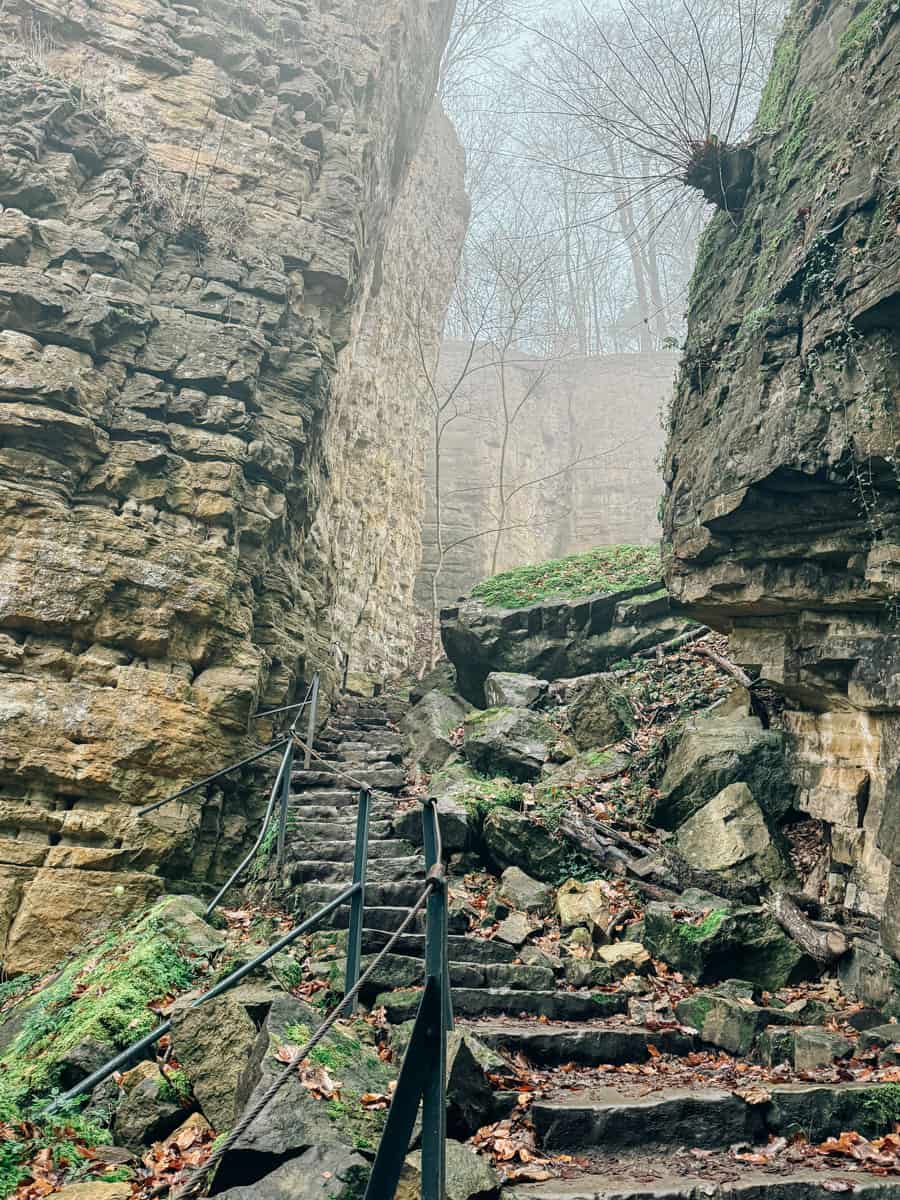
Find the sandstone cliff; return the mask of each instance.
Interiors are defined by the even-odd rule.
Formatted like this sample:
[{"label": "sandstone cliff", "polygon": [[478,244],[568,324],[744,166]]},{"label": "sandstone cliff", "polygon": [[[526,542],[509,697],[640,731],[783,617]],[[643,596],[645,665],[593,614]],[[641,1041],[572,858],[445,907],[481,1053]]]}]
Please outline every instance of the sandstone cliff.
[{"label": "sandstone cliff", "polygon": [[787,694],[799,808],[831,825],[828,899],[877,915],[885,912],[884,942],[896,954],[900,949],[900,793],[897,752],[900,741],[900,639],[896,625],[900,534],[897,405],[900,394],[900,169],[896,137],[896,86],[900,60],[898,6],[882,0],[859,3],[825,0],[795,5],[778,46],[757,121],[752,181],[742,212],[718,212],[703,238],[691,289],[689,334],[674,405],[666,465],[665,532],[669,587],[696,615],[731,634],[734,654]]},{"label": "sandstone cliff", "polygon": [[[245,839],[249,813],[239,791],[135,821],[133,808],[207,772],[245,746],[252,711],[291,700],[316,668],[334,673],[334,642],[350,652],[353,670],[380,671],[402,660],[419,536],[420,504],[412,483],[423,452],[411,375],[397,372],[395,342],[404,332],[396,298],[410,272],[430,271],[433,325],[440,326],[465,219],[460,150],[442,115],[428,116],[452,0],[263,0],[192,7],[155,0],[15,0],[0,7],[0,826],[0,946],[8,931],[11,965],[50,895],[62,896],[83,923],[93,919],[113,867],[122,908],[159,890],[147,871],[206,879],[221,873]],[[425,234],[439,222],[445,226],[441,255]]]}]

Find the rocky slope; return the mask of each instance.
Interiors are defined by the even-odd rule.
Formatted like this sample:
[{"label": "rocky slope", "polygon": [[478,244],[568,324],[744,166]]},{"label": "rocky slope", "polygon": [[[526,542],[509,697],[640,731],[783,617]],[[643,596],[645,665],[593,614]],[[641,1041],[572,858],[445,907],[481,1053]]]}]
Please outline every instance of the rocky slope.
[{"label": "rocky slope", "polygon": [[350,653],[353,670],[382,671],[401,658],[403,617],[410,609],[421,516],[413,482],[422,454],[403,305],[404,280],[427,269],[429,328],[440,329],[466,213],[458,143],[441,113],[429,114],[451,1],[272,0],[191,8],[150,0],[128,5],[17,0],[0,9],[0,667],[0,940],[25,941],[51,894],[66,895],[88,923],[108,908],[98,897],[116,867],[117,908],[150,898],[159,886],[145,870],[205,878],[222,872],[244,840],[248,816],[238,799],[216,795],[203,806],[171,807],[138,826],[132,808],[204,773],[241,749],[254,709],[289,700],[317,667],[334,674],[334,641]]},{"label": "rocky slope", "polygon": [[895,102],[900,43],[897,5],[880,0],[794,4],[777,50],[757,121],[751,182],[742,211],[718,212],[704,235],[691,290],[689,332],[672,414],[666,465],[665,533],[669,588],[691,613],[730,634],[733,655],[788,697],[800,809],[827,822],[832,832],[826,884],[832,902],[884,917],[884,944],[900,953],[897,898],[900,893],[900,808],[895,765],[900,723],[896,602],[899,543],[896,405],[900,381],[900,213]]}]

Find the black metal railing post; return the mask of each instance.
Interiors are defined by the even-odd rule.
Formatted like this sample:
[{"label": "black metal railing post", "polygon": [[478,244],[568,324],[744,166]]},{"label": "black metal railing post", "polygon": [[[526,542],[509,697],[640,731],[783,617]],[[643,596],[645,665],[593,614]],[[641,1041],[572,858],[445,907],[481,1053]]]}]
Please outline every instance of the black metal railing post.
[{"label": "black metal railing post", "polygon": [[[446,1200],[446,1117],[447,1033],[453,1021],[448,982],[447,939],[447,885],[443,867],[438,861],[429,869],[429,876],[434,882],[427,904],[426,949],[425,954],[426,988],[430,985],[438,992],[435,1007],[428,1020],[425,1036],[430,1049],[431,1068],[425,1080],[422,1099],[422,1133],[421,1200]],[[426,826],[432,825],[438,850],[440,845],[436,813],[432,802],[425,805],[424,816]]]},{"label": "black metal railing post", "polygon": [[276,862],[276,868],[279,878],[284,867],[286,848],[286,831],[292,782],[291,778],[292,774],[295,748],[292,740],[286,749],[284,769],[281,777],[279,807],[279,819],[277,839]]},{"label": "black metal railing post", "polygon": [[[447,943],[448,929],[446,883],[441,888],[433,890],[427,903],[426,974],[437,973],[440,962],[442,971],[441,992],[445,1010],[445,1023],[448,1031],[452,1031],[454,1024],[449,976],[449,959]],[[439,820],[435,800],[430,798],[423,801],[423,839],[427,873],[441,866],[441,844]]]},{"label": "black metal railing post", "polygon": [[316,733],[319,690],[320,678],[317,672],[313,679],[308,718],[306,749],[304,759],[304,770],[310,770],[312,749]]},{"label": "black metal railing post", "polygon": [[[371,790],[365,786],[359,791],[352,884],[360,887],[351,900],[349,918],[345,981],[345,996],[356,986],[360,974],[368,851],[369,820],[371,804]],[[355,1012],[358,1006],[358,997],[354,997],[347,1011]]]}]

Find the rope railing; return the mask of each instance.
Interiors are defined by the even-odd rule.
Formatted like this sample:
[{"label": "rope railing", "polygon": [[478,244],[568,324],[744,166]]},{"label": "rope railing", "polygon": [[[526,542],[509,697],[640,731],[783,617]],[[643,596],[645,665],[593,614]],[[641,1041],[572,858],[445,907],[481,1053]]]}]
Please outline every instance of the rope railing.
[{"label": "rope railing", "polygon": [[[347,957],[344,993],[304,1045],[294,1052],[282,1071],[215,1148],[210,1158],[176,1186],[165,1183],[149,1194],[154,1197],[169,1193],[170,1200],[186,1200],[204,1186],[217,1166],[274,1099],[303,1062],[342,1016],[355,1012],[361,991],[417,918],[425,910],[424,988],[366,1191],[364,1200],[394,1200],[418,1111],[422,1106],[422,1200],[445,1200],[446,1076],[446,1037],[453,1024],[447,946],[447,891],[440,823],[433,798],[422,800],[426,878],[421,892],[375,957],[362,970],[362,959],[371,800],[377,792],[350,772],[325,759],[313,746],[319,677],[315,677],[304,703],[278,711],[298,710],[288,732],[255,754],[139,811],[142,815],[198,789],[280,747],[284,751],[255,844],[210,903],[206,911],[208,916],[258,853],[279,807],[277,866],[283,868],[291,773],[296,752],[303,752],[306,768],[315,760],[359,790],[352,880],[347,888],[251,960],[191,1002],[191,1010],[219,996],[343,906],[349,904]],[[46,1112],[58,1109],[97,1085],[147,1051],[174,1027],[171,1017],[50,1103]],[[296,733],[297,720],[308,707],[311,713],[306,740]]]}]

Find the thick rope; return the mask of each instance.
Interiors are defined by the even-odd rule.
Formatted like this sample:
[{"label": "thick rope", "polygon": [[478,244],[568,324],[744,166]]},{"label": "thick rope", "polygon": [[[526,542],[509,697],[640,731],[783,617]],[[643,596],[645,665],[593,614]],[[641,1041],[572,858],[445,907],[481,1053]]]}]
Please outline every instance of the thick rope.
[{"label": "thick rope", "polygon": [[217,1147],[207,1162],[190,1173],[177,1191],[173,1192],[168,1184],[162,1184],[150,1193],[151,1198],[170,1192],[170,1200],[184,1200],[204,1184],[210,1171],[224,1156],[247,1129],[263,1112],[292,1076],[293,1072],[322,1040],[333,1026],[348,1003],[353,1000],[384,958],[394,947],[424,906],[433,889],[441,883],[443,873],[437,872],[428,878],[424,890],[403,921],[354,986],[331,1011],[306,1044],[296,1052],[286,1064],[283,1074],[277,1077],[252,1108],[246,1113],[221,1145]]}]

